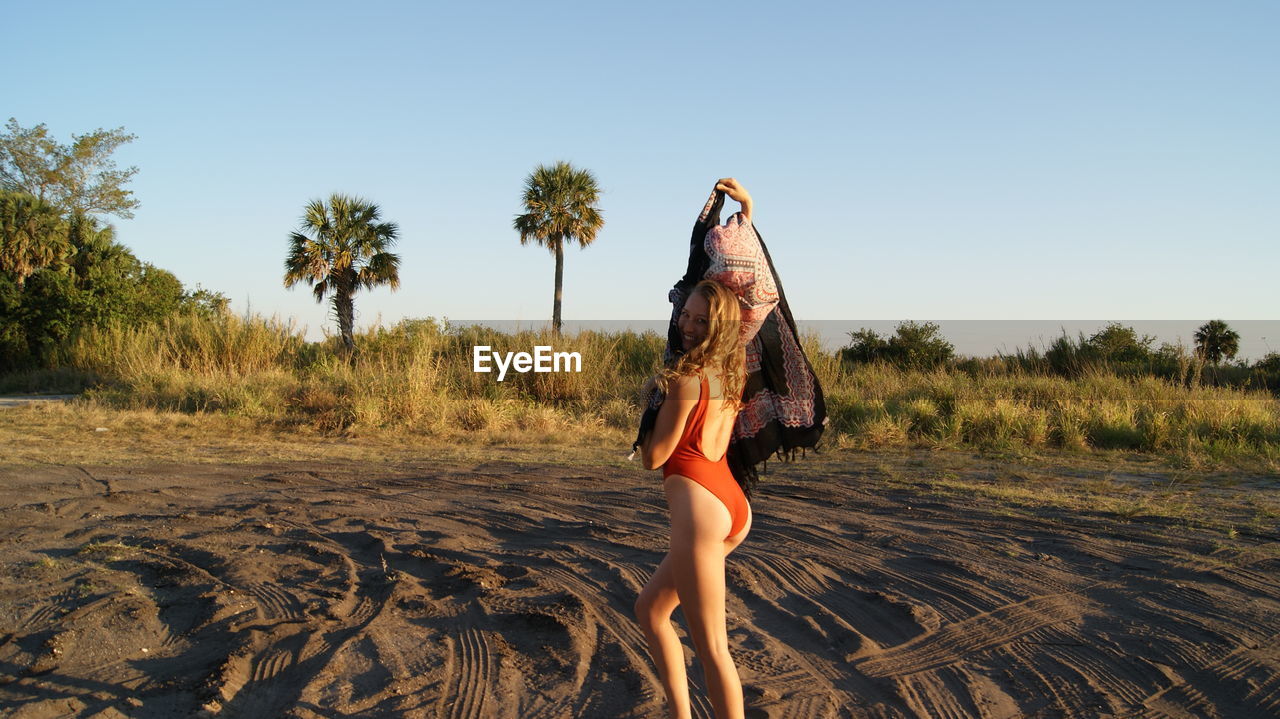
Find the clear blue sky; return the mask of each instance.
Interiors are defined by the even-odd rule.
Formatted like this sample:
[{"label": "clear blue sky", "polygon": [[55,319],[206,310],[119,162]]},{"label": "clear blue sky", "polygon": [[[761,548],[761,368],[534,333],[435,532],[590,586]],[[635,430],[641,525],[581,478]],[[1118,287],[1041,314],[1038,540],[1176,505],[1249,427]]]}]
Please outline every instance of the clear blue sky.
[{"label": "clear blue sky", "polygon": [[666,290],[683,272],[689,228],[716,177],[733,174],[756,196],[756,224],[771,249],[797,318],[820,320],[1273,320],[1280,305],[1280,43],[1280,4],[1272,2],[1016,2],[759,4],[563,3],[70,2],[9,4],[0,59],[8,74],[2,114],[26,126],[45,122],[57,138],[122,125],[139,138],[116,153],[121,165],[141,168],[131,187],[142,204],[133,220],[115,220],[121,240],[142,258],[233,299],[233,308],[296,318],[315,337],[329,321],[306,289],[281,286],[286,241],[307,201],[339,190],[372,199],[401,228],[402,288],[357,296],[358,324],[420,316],[539,321],[550,316],[553,262],[545,249],[520,246],[511,225],[525,176],[538,164],[564,159],[597,174],[607,224],[593,247],[566,253],[566,319],[661,319],[667,315]]}]

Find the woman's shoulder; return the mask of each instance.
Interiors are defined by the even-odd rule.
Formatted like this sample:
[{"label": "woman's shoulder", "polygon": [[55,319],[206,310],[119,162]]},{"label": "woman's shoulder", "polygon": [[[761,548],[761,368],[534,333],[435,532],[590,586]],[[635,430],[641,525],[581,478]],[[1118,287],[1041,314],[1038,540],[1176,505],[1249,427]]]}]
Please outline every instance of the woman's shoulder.
[{"label": "woman's shoulder", "polygon": [[711,398],[721,398],[726,381],[726,374],[719,372],[709,372],[706,374]]},{"label": "woman's shoulder", "polygon": [[701,370],[691,374],[682,374],[678,375],[672,379],[670,394],[678,399],[695,400],[699,398],[700,394],[700,388],[703,377]]}]

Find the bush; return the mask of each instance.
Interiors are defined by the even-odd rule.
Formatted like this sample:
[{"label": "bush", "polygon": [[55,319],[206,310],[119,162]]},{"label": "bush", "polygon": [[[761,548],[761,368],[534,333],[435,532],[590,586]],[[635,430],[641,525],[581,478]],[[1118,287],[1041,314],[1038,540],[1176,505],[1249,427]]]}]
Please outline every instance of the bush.
[{"label": "bush", "polygon": [[55,229],[57,253],[46,253],[41,264],[31,269],[14,261],[0,263],[0,373],[52,366],[55,354],[86,328],[113,326],[134,327],[187,313],[209,318],[227,315],[228,300],[224,295],[200,288],[188,293],[174,274],[142,261],[114,239],[114,229],[85,216],[63,217]]},{"label": "bush", "polygon": [[954,346],[939,335],[940,327],[936,323],[905,321],[896,326],[894,336],[883,339],[874,331],[863,328],[855,332],[850,332],[851,344],[840,351],[842,361],[852,363],[883,361],[900,368],[925,370],[946,365],[954,359]]},{"label": "bush", "polygon": [[1084,348],[1091,356],[1102,362],[1110,364],[1137,364],[1149,361],[1151,354],[1150,346],[1156,339],[1152,336],[1143,336],[1139,338],[1133,328],[1112,322],[1108,324],[1085,341]]}]

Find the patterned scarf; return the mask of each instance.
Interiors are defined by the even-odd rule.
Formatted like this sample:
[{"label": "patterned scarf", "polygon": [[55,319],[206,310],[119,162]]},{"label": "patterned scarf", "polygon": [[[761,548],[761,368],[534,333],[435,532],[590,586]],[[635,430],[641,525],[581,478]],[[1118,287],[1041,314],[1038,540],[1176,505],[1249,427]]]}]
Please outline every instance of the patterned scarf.
[{"label": "patterned scarf", "polygon": [[[730,470],[749,498],[758,480],[757,465],[775,454],[784,459],[792,459],[797,449],[816,447],[827,422],[823,392],[802,349],[788,302],[768,251],[754,226],[735,213],[724,226],[719,224],[725,193],[714,191],[693,227],[687,271],[667,296],[673,307],[663,361],[669,364],[684,351],[677,320],[693,287],[703,279],[714,279],[738,295],[742,312],[742,340],[746,345],[746,380],[743,392],[744,403],[737,416],[727,455]],[[653,428],[664,396],[656,389],[649,395],[633,451]]]}]

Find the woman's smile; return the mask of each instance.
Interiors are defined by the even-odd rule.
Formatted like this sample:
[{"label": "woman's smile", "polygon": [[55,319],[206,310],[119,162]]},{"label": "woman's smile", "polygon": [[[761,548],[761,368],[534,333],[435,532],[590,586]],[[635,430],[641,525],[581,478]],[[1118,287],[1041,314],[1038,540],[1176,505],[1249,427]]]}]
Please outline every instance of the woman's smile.
[{"label": "woman's smile", "polygon": [[682,336],[684,350],[688,351],[699,344],[706,338],[709,327],[708,323],[709,307],[707,300],[699,294],[694,293],[687,301],[679,316],[677,324]]}]

